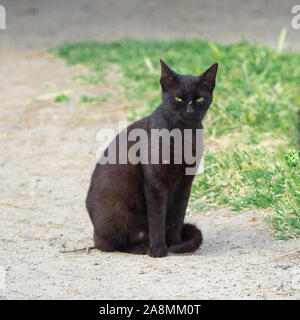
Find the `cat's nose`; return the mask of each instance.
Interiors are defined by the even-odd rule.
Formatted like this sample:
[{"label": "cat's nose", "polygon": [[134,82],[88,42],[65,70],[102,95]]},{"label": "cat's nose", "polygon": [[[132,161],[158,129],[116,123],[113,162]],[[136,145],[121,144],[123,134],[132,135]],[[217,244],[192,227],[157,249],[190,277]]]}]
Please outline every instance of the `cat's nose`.
[{"label": "cat's nose", "polygon": [[189,113],[193,113],[193,111],[194,111],[192,106],[190,103],[187,105],[187,109],[186,112]]}]

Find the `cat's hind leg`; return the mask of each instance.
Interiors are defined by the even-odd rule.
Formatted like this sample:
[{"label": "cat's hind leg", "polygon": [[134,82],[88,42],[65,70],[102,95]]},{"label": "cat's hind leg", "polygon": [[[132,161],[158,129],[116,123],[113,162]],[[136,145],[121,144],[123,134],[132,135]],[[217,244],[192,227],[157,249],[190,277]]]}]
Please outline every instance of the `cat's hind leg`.
[{"label": "cat's hind leg", "polygon": [[141,242],[143,243],[130,244],[126,247],[122,248],[119,249],[120,252],[124,252],[134,254],[140,254],[142,255],[149,254],[149,242]]},{"label": "cat's hind leg", "polygon": [[117,250],[116,248],[117,246],[117,242],[112,239],[106,238],[104,236],[100,236],[94,229],[94,239],[95,247],[100,250],[106,252],[111,252]]},{"label": "cat's hind leg", "polygon": [[104,252],[110,252],[117,251],[130,253],[135,254],[149,254],[149,242],[148,233],[144,231],[137,232],[133,232],[129,235],[120,237],[120,233],[117,239],[110,236],[106,235],[108,234],[103,234],[99,235],[99,234],[94,228],[94,239],[95,247],[100,250]]},{"label": "cat's hind leg", "polygon": [[138,231],[140,232],[133,231],[129,236],[127,245],[122,248],[119,249],[119,251],[124,252],[135,254],[149,254],[149,239],[148,232],[144,231]]},{"label": "cat's hind leg", "polygon": [[134,254],[149,254],[149,241],[134,243],[127,242],[127,243],[120,246],[120,244],[116,241],[111,240],[113,239],[106,239],[102,237],[99,237],[95,231],[94,233],[94,237],[95,247],[100,250],[104,252],[110,252],[117,251],[129,253]]}]

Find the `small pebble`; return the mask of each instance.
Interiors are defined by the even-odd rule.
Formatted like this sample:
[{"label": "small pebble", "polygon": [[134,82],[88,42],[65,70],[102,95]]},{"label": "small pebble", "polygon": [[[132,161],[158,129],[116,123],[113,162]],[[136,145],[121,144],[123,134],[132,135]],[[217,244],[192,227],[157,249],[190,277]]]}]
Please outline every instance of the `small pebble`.
[{"label": "small pebble", "polygon": [[282,284],[281,285],[278,289],[279,291],[286,292],[290,292],[295,290],[289,285],[286,285]]},{"label": "small pebble", "polygon": [[284,270],[288,269],[289,268],[293,266],[291,265],[282,265],[278,264],[274,266],[274,268],[278,268]]}]

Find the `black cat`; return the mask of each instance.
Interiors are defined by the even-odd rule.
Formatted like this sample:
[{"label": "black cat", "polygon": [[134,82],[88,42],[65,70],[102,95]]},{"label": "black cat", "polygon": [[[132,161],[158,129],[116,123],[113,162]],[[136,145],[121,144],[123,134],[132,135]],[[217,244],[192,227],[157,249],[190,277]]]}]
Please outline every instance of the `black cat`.
[{"label": "black cat", "polygon": [[[202,244],[202,233],[193,224],[184,224],[184,219],[194,175],[187,175],[185,170],[188,165],[183,160],[183,164],[163,163],[161,155],[159,164],[128,163],[124,164],[97,163],[92,178],[86,201],[86,206],[94,227],[94,239],[96,248],[105,251],[120,251],[141,254],[148,254],[153,257],[162,257],[167,255],[168,251],[178,253],[193,252]],[[180,75],[171,70],[165,63],[161,61],[161,72],[162,104],[157,107],[152,114],[131,124],[127,129],[127,135],[134,129],[144,129],[150,138],[151,129],[179,129],[182,133],[184,129],[192,129],[194,139],[196,129],[202,128],[202,120],[212,101],[218,64],[214,64],[200,76]],[[120,134],[115,137],[117,155],[119,149],[118,145]],[[174,155],[174,143],[171,143],[170,153]],[[127,150],[135,143],[128,140]],[[160,143],[155,147],[162,151],[161,139]],[[106,149],[103,156],[108,154]]]}]

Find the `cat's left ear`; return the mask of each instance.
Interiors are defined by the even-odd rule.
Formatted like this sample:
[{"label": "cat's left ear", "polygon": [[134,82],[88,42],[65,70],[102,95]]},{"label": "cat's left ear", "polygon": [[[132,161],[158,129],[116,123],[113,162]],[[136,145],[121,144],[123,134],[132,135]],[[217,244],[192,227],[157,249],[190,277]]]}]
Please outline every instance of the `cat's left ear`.
[{"label": "cat's left ear", "polygon": [[215,81],[218,68],[218,63],[215,63],[209,68],[199,77],[199,81],[201,84],[202,85],[206,86],[209,90],[213,91],[215,87]]}]

